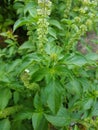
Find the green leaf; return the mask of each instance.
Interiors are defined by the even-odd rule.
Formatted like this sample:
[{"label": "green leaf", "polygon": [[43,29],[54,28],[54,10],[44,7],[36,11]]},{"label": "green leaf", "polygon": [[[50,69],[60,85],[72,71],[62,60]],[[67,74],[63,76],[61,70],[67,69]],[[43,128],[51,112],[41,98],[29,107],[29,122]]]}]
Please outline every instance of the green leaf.
[{"label": "green leaf", "polygon": [[[31,124],[28,123],[26,119],[26,122],[23,123],[22,121],[18,120],[17,121],[13,121],[11,125],[11,130],[31,130],[32,128],[31,129]],[[28,125],[27,126],[27,124],[28,124]]]},{"label": "green leaf", "polygon": [[34,130],[48,130],[48,126],[46,125],[48,125],[46,120],[43,114],[44,113],[39,112],[41,113],[34,113],[32,117],[32,123]]},{"label": "green leaf", "polygon": [[46,53],[50,55],[53,54],[57,54],[60,58],[61,54],[62,48],[58,46],[57,46],[52,43],[53,44],[47,44],[46,48],[45,49]]},{"label": "green leaf", "polygon": [[82,90],[80,84],[77,79],[72,79],[74,80],[71,80],[67,87],[67,88],[69,92],[69,93],[74,94],[80,95],[82,92]]},{"label": "green leaf", "polygon": [[19,52],[20,50],[29,49],[33,49],[33,44],[29,41],[24,42],[19,48]]},{"label": "green leaf", "polygon": [[70,56],[70,57],[66,59],[66,63],[71,66],[76,65],[76,66],[80,66],[80,67],[86,64],[87,62],[86,58],[84,56],[80,55],[73,55],[75,56]]},{"label": "green leaf", "polygon": [[67,118],[63,116],[57,116],[45,115],[45,117],[49,122],[55,126],[61,127],[65,126],[69,124],[69,122]]},{"label": "green leaf", "polygon": [[95,61],[98,60],[98,54],[96,53],[90,53],[86,55],[86,58],[89,60]]},{"label": "green leaf", "polygon": [[19,19],[15,22],[13,29],[14,32],[17,28],[18,28],[22,26],[27,24],[28,22],[28,18],[24,17],[23,17]]},{"label": "green leaf", "polygon": [[90,90],[91,83],[90,82],[88,79],[83,77],[84,78],[80,78],[79,80],[83,88],[83,92],[86,92]]},{"label": "green leaf", "polygon": [[5,108],[7,106],[12,94],[11,95],[11,91],[7,88],[4,88],[0,89],[0,108],[1,110]]},{"label": "green leaf", "polygon": [[41,109],[42,107],[42,105],[40,97],[38,94],[37,92],[34,98],[34,107],[37,109]]},{"label": "green leaf", "polygon": [[92,115],[94,116],[98,116],[98,100],[93,107]]},{"label": "green leaf", "polygon": [[13,99],[15,104],[17,104],[17,103],[19,100],[19,94],[16,90],[13,95]]},{"label": "green leaf", "polygon": [[9,49],[9,56],[13,56],[14,53],[15,55],[15,48],[16,50],[15,46],[11,46]]},{"label": "green leaf", "polygon": [[24,4],[22,2],[18,2],[23,0],[15,0],[15,3],[13,5],[14,9],[17,10],[17,14],[22,14],[24,10]]},{"label": "green leaf", "polygon": [[84,102],[83,103],[83,108],[84,110],[88,110],[88,109],[92,108],[92,107],[94,100],[91,98],[87,99],[86,98]]},{"label": "green leaf", "polygon": [[59,21],[55,20],[54,21],[53,19],[49,21],[50,25],[56,26],[58,29],[62,29],[61,25]]},{"label": "green leaf", "polygon": [[54,29],[51,27],[49,27],[48,31],[50,35],[56,39],[57,39],[56,33],[55,29]]},{"label": "green leaf", "polygon": [[10,39],[6,39],[5,42],[6,43],[10,45],[15,45],[14,41]]},{"label": "green leaf", "polygon": [[12,64],[8,64],[8,72],[7,70],[8,73],[14,71],[16,68],[17,67],[20,65],[21,61],[20,59],[16,59],[18,60],[13,60],[15,61],[10,63]]},{"label": "green leaf", "polygon": [[40,69],[34,73],[33,74],[31,78],[31,81],[36,82],[37,81],[41,81],[45,76],[47,72],[47,69],[45,68],[41,68],[43,69]]},{"label": "green leaf", "polygon": [[69,110],[64,107],[62,105],[57,114],[57,116],[63,116],[67,118],[70,118],[70,112],[68,111]]},{"label": "green leaf", "polygon": [[45,92],[47,96],[47,103],[50,109],[53,113],[57,113],[57,112],[61,106],[62,100],[63,89],[59,82],[57,80],[53,81],[55,80],[51,81],[47,86],[46,85]]},{"label": "green leaf", "polygon": [[7,119],[3,119],[5,120],[1,120],[0,123],[0,130],[10,130],[10,121]]},{"label": "green leaf", "polygon": [[22,111],[15,115],[15,121],[17,120],[20,121],[18,120],[23,120],[28,119],[28,120],[32,118],[33,113],[32,112],[28,110],[23,110],[25,111]]},{"label": "green leaf", "polygon": [[27,3],[24,9],[24,13],[25,15],[28,11],[32,17],[35,17],[37,15],[37,11],[35,2],[32,1],[31,3],[31,1]]},{"label": "green leaf", "polygon": [[0,82],[2,82],[9,83],[9,79],[6,75],[0,74]]}]

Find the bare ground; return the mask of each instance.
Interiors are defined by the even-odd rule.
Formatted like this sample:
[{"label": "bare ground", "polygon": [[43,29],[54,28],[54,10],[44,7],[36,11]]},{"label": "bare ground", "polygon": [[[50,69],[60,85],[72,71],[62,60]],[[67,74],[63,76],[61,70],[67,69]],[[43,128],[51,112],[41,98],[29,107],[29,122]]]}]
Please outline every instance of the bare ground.
[{"label": "bare ground", "polygon": [[85,54],[89,51],[91,50],[92,51],[98,53],[98,35],[93,32],[89,32],[91,33],[87,33],[86,36],[83,41],[79,42],[77,47],[80,52],[84,54]]}]

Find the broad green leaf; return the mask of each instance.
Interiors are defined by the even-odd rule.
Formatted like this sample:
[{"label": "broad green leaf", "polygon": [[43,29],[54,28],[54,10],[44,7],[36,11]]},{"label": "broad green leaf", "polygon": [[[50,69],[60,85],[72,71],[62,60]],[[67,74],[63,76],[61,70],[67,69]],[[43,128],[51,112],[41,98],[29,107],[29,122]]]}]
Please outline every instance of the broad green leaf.
[{"label": "broad green leaf", "polygon": [[41,109],[42,107],[42,105],[40,97],[38,94],[37,92],[34,98],[34,107],[37,109]]},{"label": "broad green leaf", "polygon": [[87,110],[91,108],[92,108],[92,107],[94,100],[91,98],[87,99],[86,98],[84,102],[83,100],[83,109]]},{"label": "broad green leaf", "polygon": [[27,24],[28,22],[28,18],[24,17],[23,17],[19,19],[15,22],[13,29],[14,32],[17,28],[18,28],[22,26]]},{"label": "broad green leaf", "polygon": [[50,35],[56,39],[57,39],[57,37],[56,34],[57,36],[55,29],[54,29],[51,27],[49,27],[48,31]]},{"label": "broad green leaf", "polygon": [[80,82],[83,88],[83,92],[86,92],[90,90],[90,85],[91,87],[90,81],[86,78],[83,77],[79,79]]},{"label": "broad green leaf", "polygon": [[98,116],[98,102],[97,100],[94,106],[93,105],[92,116]]},{"label": "broad green leaf", "polygon": [[0,108],[1,110],[5,108],[8,104],[9,101],[11,97],[11,91],[7,88],[4,88],[0,89]]},{"label": "broad green leaf", "polygon": [[95,61],[98,60],[98,54],[96,53],[90,53],[86,55],[86,58],[89,60]]},{"label": "broad green leaf", "polygon": [[[75,110],[78,108],[80,108],[79,101],[77,106],[77,101],[79,100],[81,95],[77,94],[73,94],[73,93],[71,94],[75,96],[69,97],[69,102],[68,103],[69,111],[70,109],[74,111]],[[78,112],[77,115],[78,117]],[[68,96],[69,96],[69,95],[68,94]],[[74,113],[73,112],[73,114],[74,114]],[[72,115],[71,114],[71,116],[72,116]],[[74,116],[74,118],[75,118],[75,117]]]},{"label": "broad green leaf", "polygon": [[66,117],[62,116],[57,116],[45,115],[45,117],[49,122],[55,126],[62,127],[63,127],[69,124],[69,121]]},{"label": "broad green leaf", "polygon": [[14,45],[16,44],[12,41],[14,40],[8,39],[6,39],[5,42],[6,43],[10,45]]},{"label": "broad green leaf", "polygon": [[50,109],[53,113],[57,113],[61,106],[62,100],[62,95],[63,97],[62,93],[63,95],[63,89],[59,82],[56,80],[51,81],[47,86],[46,85],[45,92],[47,96],[47,103]]},{"label": "broad green leaf", "polygon": [[7,119],[3,119],[5,120],[0,120],[0,130],[10,130],[10,121]]},{"label": "broad green leaf", "polygon": [[37,14],[37,12],[36,8],[32,8],[34,9],[30,9],[28,10],[31,16],[36,18]]},{"label": "broad green leaf", "polygon": [[48,130],[48,125],[46,120],[42,112],[38,113],[34,113],[32,117],[32,123],[34,130]]},{"label": "broad green leaf", "polygon": [[28,119],[28,120],[32,118],[33,112],[32,112],[28,110],[23,110],[25,111],[22,111],[15,115],[15,121],[17,120],[20,121],[18,120],[23,120]]},{"label": "broad green leaf", "polygon": [[8,72],[7,70],[8,73],[14,71],[16,68],[17,67],[20,65],[21,61],[22,60],[18,59],[13,62],[10,63],[12,64],[8,64]]},{"label": "broad green leaf", "polygon": [[29,73],[30,77],[31,76],[36,72],[38,71],[40,67],[39,66],[38,64],[34,64],[33,66],[32,64],[25,69],[29,71]]},{"label": "broad green leaf", "polygon": [[68,19],[65,19],[65,18],[60,21],[67,24],[70,26],[72,23],[73,25],[73,21]]},{"label": "broad green leaf", "polygon": [[18,1],[23,1],[21,0],[15,0],[14,6],[13,4],[14,9],[16,9],[18,14],[23,13],[24,8],[24,4]]},{"label": "broad green leaf", "polygon": [[41,68],[43,69],[40,69],[33,74],[31,78],[31,81],[36,82],[37,81],[41,81],[45,76],[47,72],[47,69],[45,68]]},{"label": "broad green leaf", "polygon": [[35,17],[37,15],[37,11],[35,2],[31,1],[27,3],[24,9],[24,13],[25,15],[28,11],[32,17]]},{"label": "broad green leaf", "polygon": [[18,120],[17,121],[13,121],[11,125],[11,130],[31,130],[32,128],[31,129],[31,125],[28,121],[27,123],[27,119],[24,123],[22,121]]},{"label": "broad green leaf", "polygon": [[76,94],[80,95],[82,92],[82,91],[79,81],[76,79],[72,79],[74,80],[71,80],[67,87],[68,91],[70,92],[68,93]]},{"label": "broad green leaf", "polygon": [[11,46],[9,49],[9,55],[10,57],[14,55],[12,54],[15,54],[16,50],[16,47],[15,46]]},{"label": "broad green leaf", "polygon": [[20,50],[29,49],[33,49],[33,46],[31,42],[29,41],[24,42],[19,48],[19,52]]},{"label": "broad green leaf", "polygon": [[[29,65],[31,65],[32,62],[36,59],[37,61],[37,55],[35,58],[35,56],[31,54],[29,55],[24,56],[21,60],[21,64],[20,62],[19,67],[18,66],[16,72],[17,70],[18,74],[22,72],[26,69],[27,69]],[[34,56],[35,59],[33,59]],[[32,58],[31,59],[31,57],[32,57]]]},{"label": "broad green leaf", "polygon": [[10,82],[9,77],[8,77],[2,73],[0,75],[0,82],[10,83],[8,82]]},{"label": "broad green leaf", "polygon": [[79,55],[76,55],[72,56],[67,59],[66,60],[66,64],[68,64],[68,65],[73,67],[73,65],[80,66],[80,67],[86,64],[87,63],[87,59],[83,56]]},{"label": "broad green leaf", "polygon": [[64,107],[62,105],[57,114],[57,116],[62,116],[66,117],[66,119],[70,118],[70,114],[71,115],[70,111],[67,111],[69,110]]},{"label": "broad green leaf", "polygon": [[46,53],[50,55],[53,54],[55,54],[59,56],[60,54],[61,56],[62,48],[58,46],[57,46],[52,43],[53,44],[47,44],[47,45],[45,49]]},{"label": "broad green leaf", "polygon": [[15,104],[17,104],[17,103],[19,100],[19,94],[16,90],[13,94],[13,99]]},{"label": "broad green leaf", "polygon": [[62,29],[60,22],[56,20],[51,20],[49,21],[50,25],[52,25],[60,29]]}]

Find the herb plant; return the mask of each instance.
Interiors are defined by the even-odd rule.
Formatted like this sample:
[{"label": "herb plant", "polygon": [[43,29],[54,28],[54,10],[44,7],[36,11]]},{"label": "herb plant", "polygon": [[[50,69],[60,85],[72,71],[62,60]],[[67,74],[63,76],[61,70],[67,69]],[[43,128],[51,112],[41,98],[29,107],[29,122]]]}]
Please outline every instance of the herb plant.
[{"label": "herb plant", "polygon": [[[5,48],[0,50],[0,120],[0,129],[3,130],[65,130],[98,130],[98,54],[90,51],[87,52],[87,54],[82,54],[77,48],[78,41],[85,36],[88,31],[96,30],[98,22],[98,17],[97,10],[98,4],[97,0],[73,0],[75,1],[69,0],[52,0],[54,1],[46,0],[15,0],[13,7],[15,8],[18,18],[13,27],[13,32],[15,32],[18,28],[22,26],[27,32],[28,40],[20,45],[18,44],[16,36],[13,34],[1,33],[7,38],[6,42],[8,46]],[[18,8],[21,6],[22,8]]]}]

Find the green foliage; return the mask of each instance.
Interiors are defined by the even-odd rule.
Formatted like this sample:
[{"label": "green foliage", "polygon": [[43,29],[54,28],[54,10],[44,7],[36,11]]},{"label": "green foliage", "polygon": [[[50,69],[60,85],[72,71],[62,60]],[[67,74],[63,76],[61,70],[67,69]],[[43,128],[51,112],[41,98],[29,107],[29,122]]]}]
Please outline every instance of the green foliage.
[{"label": "green foliage", "polygon": [[10,121],[7,119],[2,119],[4,120],[0,121],[0,129],[4,130],[7,129],[5,130],[10,130]]},{"label": "green foliage", "polygon": [[11,29],[11,27],[14,23],[15,21],[15,11],[13,7],[13,0],[3,0],[1,1],[0,2],[0,32],[4,32],[8,30],[9,29]]},{"label": "green foliage", "polygon": [[[56,130],[84,130],[97,130],[98,126],[98,54],[93,52],[89,51],[85,54],[80,53],[77,49],[77,45],[80,39],[84,37],[88,31],[96,30],[98,22],[98,17],[97,10],[98,4],[97,0],[90,1],[90,0],[73,0],[52,0],[54,1],[46,0],[38,0],[38,2],[35,0],[13,0],[13,7],[17,14],[17,20],[13,27],[13,32],[7,30],[5,33],[1,33],[1,35],[7,38],[5,41],[7,43],[7,47],[3,49],[0,49],[0,120],[0,128],[3,130],[22,130],[20,129],[29,130],[51,130],[52,128]],[[27,31],[28,40],[23,43],[20,46],[17,41],[17,37],[13,33],[20,27]],[[21,34],[18,35],[21,37]]]}]

